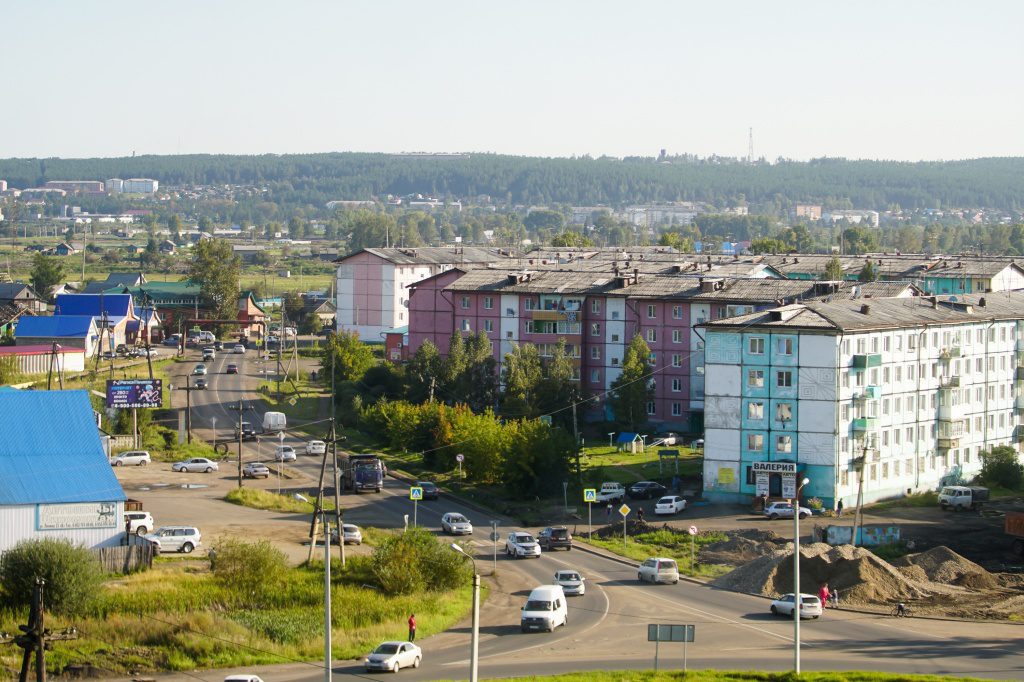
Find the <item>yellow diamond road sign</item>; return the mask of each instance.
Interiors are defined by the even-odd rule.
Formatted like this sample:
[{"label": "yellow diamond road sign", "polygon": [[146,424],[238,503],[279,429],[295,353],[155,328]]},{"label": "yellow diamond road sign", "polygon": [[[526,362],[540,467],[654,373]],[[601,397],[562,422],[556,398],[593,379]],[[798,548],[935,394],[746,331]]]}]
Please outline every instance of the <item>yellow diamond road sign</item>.
[{"label": "yellow diamond road sign", "polygon": [[584,502],[589,503],[596,502],[596,497],[597,493],[596,489],[590,488],[583,490],[584,496]]},{"label": "yellow diamond road sign", "polygon": [[629,516],[627,515],[631,512],[631,508],[628,505],[624,504],[619,508],[619,513],[624,517]]},{"label": "yellow diamond road sign", "polygon": [[410,488],[410,500],[423,500],[423,488],[418,486],[414,486]]}]

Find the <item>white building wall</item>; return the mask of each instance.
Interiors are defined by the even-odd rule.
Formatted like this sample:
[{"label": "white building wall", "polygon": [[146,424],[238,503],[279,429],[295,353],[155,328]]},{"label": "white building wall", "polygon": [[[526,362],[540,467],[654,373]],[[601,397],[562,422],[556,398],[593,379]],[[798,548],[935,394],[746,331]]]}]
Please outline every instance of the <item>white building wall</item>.
[{"label": "white building wall", "polygon": [[604,361],[608,368],[605,374],[605,389],[610,388],[612,384],[621,374],[621,369],[626,347],[628,343],[625,332],[625,321],[626,315],[625,298],[608,298],[606,302],[605,334]]},{"label": "white building wall", "polygon": [[22,540],[53,538],[67,539],[76,544],[80,544],[90,548],[105,546],[115,546],[120,544],[124,531],[124,502],[116,502],[115,523],[112,528],[100,528],[57,530],[37,530],[37,505],[24,505],[0,506],[0,553],[9,549]]},{"label": "white building wall", "polygon": [[[515,294],[502,294],[499,301],[501,318],[499,326],[500,332],[500,357],[504,358],[519,341],[521,320],[519,315],[520,305],[519,296]],[[508,315],[510,310],[512,314]]]},{"label": "white building wall", "polygon": [[1008,266],[992,278],[990,287],[994,292],[999,291],[1015,290],[1024,289],[1024,276],[1015,266]]}]

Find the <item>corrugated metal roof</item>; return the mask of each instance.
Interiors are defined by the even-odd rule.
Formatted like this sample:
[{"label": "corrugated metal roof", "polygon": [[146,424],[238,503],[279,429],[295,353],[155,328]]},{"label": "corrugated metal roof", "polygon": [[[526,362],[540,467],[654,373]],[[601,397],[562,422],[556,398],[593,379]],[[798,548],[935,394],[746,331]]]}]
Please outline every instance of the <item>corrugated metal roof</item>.
[{"label": "corrugated metal roof", "polygon": [[20,318],[15,334],[16,338],[33,338],[40,337],[49,338],[72,337],[78,338],[87,336],[93,328],[93,317],[88,315],[63,315],[49,317],[41,316]]},{"label": "corrugated metal roof", "polygon": [[125,500],[125,494],[114,474],[103,449],[87,392],[83,390],[70,391],[8,391],[0,393],[0,434],[0,505],[110,501]]},{"label": "corrugated metal roof", "polygon": [[480,247],[416,247],[414,248],[367,248],[342,257],[334,262],[342,262],[351,257],[360,253],[370,253],[382,259],[392,263],[405,265],[416,264],[456,264],[466,262],[475,262],[482,263],[503,261],[510,258],[510,254],[499,249]]},{"label": "corrugated metal roof", "polygon": [[125,294],[62,294],[57,296],[55,306],[55,315],[91,315],[99,318],[105,312],[109,318],[130,316],[134,306],[131,295]]}]

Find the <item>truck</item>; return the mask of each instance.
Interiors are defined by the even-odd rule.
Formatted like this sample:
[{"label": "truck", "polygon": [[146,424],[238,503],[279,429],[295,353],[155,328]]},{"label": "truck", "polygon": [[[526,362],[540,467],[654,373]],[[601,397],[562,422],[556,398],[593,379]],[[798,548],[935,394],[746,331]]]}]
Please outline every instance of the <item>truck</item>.
[{"label": "truck", "polygon": [[341,477],[341,485],[342,489],[358,493],[365,491],[373,491],[380,494],[382,488],[385,469],[379,457],[375,454],[350,454],[344,459]]},{"label": "truck", "polygon": [[1024,556],[1024,512],[1015,512],[1011,511],[1006,513],[1004,529],[1007,535],[1013,538],[1012,545],[1013,551],[1017,554]]},{"label": "truck", "polygon": [[597,503],[619,503],[623,501],[626,493],[625,488],[622,483],[614,482],[603,482],[597,494],[596,499]]},{"label": "truck", "polygon": [[987,488],[976,486],[945,486],[940,491],[938,498],[938,503],[943,510],[951,509],[955,511],[960,511],[969,509],[974,510],[980,509],[984,502],[989,501],[989,492]]}]

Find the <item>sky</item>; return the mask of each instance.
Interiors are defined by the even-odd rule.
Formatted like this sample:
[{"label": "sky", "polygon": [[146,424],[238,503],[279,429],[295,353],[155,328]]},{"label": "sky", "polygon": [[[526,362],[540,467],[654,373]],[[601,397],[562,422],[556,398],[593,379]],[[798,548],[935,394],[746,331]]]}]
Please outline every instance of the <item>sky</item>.
[{"label": "sky", "polygon": [[908,160],[1024,156],[1024,39],[1024,1],[815,0],[532,1],[278,0],[151,0],[46,0],[5,4],[3,42],[4,84],[0,92],[0,157],[118,157],[132,154],[378,152],[486,152],[534,156],[656,156],[662,148],[670,154],[746,156],[752,128],[755,157],[801,159],[832,157]]}]

